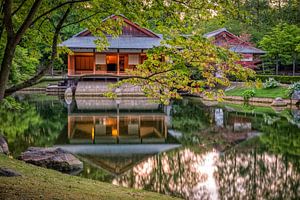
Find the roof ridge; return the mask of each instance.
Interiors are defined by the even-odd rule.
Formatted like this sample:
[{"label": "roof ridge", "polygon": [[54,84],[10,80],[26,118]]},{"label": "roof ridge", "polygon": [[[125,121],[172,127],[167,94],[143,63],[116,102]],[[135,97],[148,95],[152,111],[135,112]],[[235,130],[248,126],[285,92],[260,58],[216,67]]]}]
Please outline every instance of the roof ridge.
[{"label": "roof ridge", "polygon": [[214,35],[221,32],[225,31],[231,33],[224,27],[222,28],[220,28],[216,30],[209,32],[205,34],[204,33],[204,37],[208,37],[210,35],[214,34]]}]

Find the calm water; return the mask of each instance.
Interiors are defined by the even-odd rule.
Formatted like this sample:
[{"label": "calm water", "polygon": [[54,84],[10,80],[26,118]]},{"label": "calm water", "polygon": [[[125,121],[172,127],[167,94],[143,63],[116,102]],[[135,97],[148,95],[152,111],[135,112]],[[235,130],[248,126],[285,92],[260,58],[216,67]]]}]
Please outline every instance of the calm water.
[{"label": "calm water", "polygon": [[270,107],[255,107],[231,104],[215,105],[210,102],[202,102],[196,99],[190,98],[172,102],[170,106],[162,106],[141,98],[112,100],[101,98],[79,99],[68,101],[54,97],[40,95],[16,96],[23,109],[15,111],[0,110],[0,130],[8,139],[10,149],[16,157],[29,146],[57,146],[62,147],[76,154],[84,163],[84,169],[78,176],[109,182],[121,186],[139,188],[189,199],[300,199],[300,110],[289,110],[275,111]]}]

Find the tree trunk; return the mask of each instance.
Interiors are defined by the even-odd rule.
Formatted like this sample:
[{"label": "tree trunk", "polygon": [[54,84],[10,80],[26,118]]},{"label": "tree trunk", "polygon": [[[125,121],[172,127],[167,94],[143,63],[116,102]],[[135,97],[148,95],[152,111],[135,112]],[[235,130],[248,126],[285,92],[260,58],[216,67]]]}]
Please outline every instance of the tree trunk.
[{"label": "tree trunk", "polygon": [[6,86],[8,81],[10,71],[14,54],[16,48],[16,44],[14,42],[14,38],[8,38],[6,45],[5,51],[1,65],[0,78],[0,101],[4,98]]},{"label": "tree trunk", "polygon": [[10,88],[5,91],[5,96],[7,96],[19,90],[33,85],[37,83],[42,76],[44,76],[47,71],[52,67],[57,54],[57,45],[59,34],[61,30],[63,24],[67,17],[70,12],[70,6],[66,11],[63,16],[58,23],[58,24],[56,27],[54,35],[52,41],[52,49],[51,56],[48,62],[36,75],[22,83],[21,83]]},{"label": "tree trunk", "polygon": [[293,76],[295,76],[296,64],[296,58],[294,58],[293,61]]},{"label": "tree trunk", "polygon": [[278,75],[279,67],[279,60],[277,58],[276,63],[276,70],[275,74]]},{"label": "tree trunk", "polygon": [[7,84],[12,63],[13,60],[16,47],[20,41],[25,32],[29,27],[30,23],[32,22],[33,18],[39,7],[42,0],[35,0],[28,14],[25,19],[16,33],[14,32],[14,28],[12,18],[12,1],[10,0],[6,0],[4,3],[4,20],[3,20],[7,34],[7,40],[6,44],[5,51],[1,65],[0,78],[0,100],[1,102],[4,97]]}]

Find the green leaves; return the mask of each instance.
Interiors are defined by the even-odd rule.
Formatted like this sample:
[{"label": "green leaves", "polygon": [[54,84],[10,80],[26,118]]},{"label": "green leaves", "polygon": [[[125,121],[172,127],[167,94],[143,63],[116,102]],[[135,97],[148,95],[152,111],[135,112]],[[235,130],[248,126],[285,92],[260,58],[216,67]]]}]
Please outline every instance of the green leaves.
[{"label": "green leaves", "polygon": [[299,53],[300,37],[299,38],[300,32],[300,28],[295,25],[281,24],[279,24],[271,30],[271,31],[268,35],[264,36],[262,40],[260,42],[260,46],[267,52],[265,56],[263,56],[267,59],[272,60],[276,62],[277,60],[284,64],[291,64],[293,60],[298,53]]},{"label": "green leaves", "polygon": [[123,80],[115,85],[115,88],[125,83],[129,83],[133,85],[139,85],[148,97],[159,99],[160,102],[167,103],[172,98],[181,98],[181,93],[202,94],[220,99],[224,95],[222,89],[230,84],[229,77],[236,77],[242,80],[246,81],[248,77],[254,74],[252,70],[244,68],[236,63],[239,57],[226,49],[214,45],[209,41],[201,36],[197,35],[193,35],[186,37],[177,35],[165,41],[165,45],[152,49],[147,52],[147,59],[143,64],[136,66],[136,70],[126,71],[132,76],[128,79]]}]

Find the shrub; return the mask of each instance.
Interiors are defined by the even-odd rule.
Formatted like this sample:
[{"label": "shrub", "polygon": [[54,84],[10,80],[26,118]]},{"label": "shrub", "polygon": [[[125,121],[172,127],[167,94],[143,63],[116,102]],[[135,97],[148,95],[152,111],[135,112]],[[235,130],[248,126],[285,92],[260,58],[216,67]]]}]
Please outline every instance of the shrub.
[{"label": "shrub", "polygon": [[252,89],[248,90],[245,90],[242,94],[243,97],[245,102],[248,102],[250,98],[255,96],[255,91]]},{"label": "shrub", "polygon": [[287,94],[290,98],[291,97],[295,90],[296,91],[300,91],[300,81],[298,82],[296,82],[292,84],[288,87]]},{"label": "shrub", "polygon": [[289,76],[273,75],[258,75],[258,74],[254,77],[258,79],[259,79],[264,82],[265,81],[269,79],[269,78],[273,78],[277,81],[281,83],[290,84],[294,83],[295,82],[300,81],[300,76]]},{"label": "shrub", "polygon": [[273,78],[269,78],[268,81],[267,79],[263,85],[264,88],[267,89],[275,88],[279,86],[279,82],[277,81]]}]

